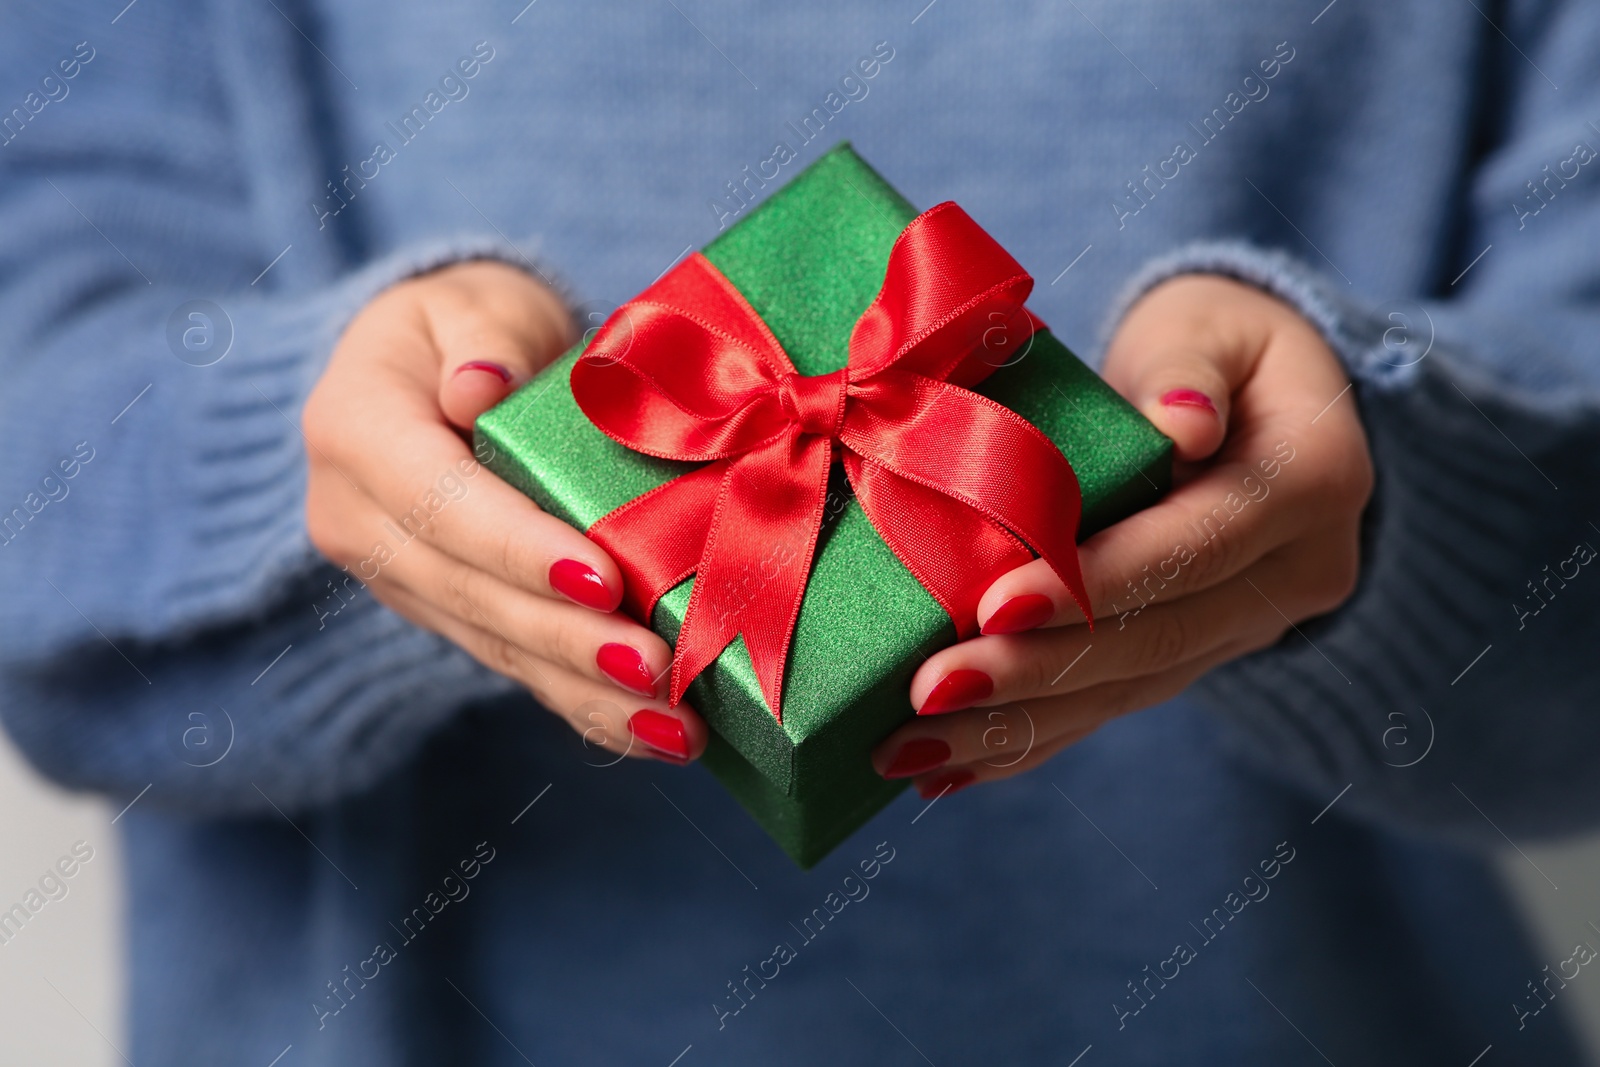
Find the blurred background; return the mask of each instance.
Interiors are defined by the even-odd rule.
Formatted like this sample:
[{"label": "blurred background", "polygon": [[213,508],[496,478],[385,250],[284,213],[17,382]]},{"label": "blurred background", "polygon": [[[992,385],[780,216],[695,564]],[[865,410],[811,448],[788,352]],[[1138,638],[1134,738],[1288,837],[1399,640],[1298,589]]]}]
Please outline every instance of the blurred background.
[{"label": "blurred background", "polygon": [[0,913],[18,903],[80,840],[93,849],[93,857],[66,882],[66,896],[50,901],[18,931],[0,926],[0,968],[0,1063],[8,1067],[125,1065],[121,1012],[120,853],[113,817],[119,813],[102,801],[66,793],[39,777],[0,733]]},{"label": "blurred background", "polygon": [[[62,1065],[66,1067],[114,1067],[125,1063],[121,971],[120,852],[114,820],[121,810],[101,801],[68,794],[39,777],[0,735],[0,913],[17,903],[79,841],[93,848],[93,858],[66,881],[67,895],[48,902],[17,934],[0,927],[10,940],[0,944],[0,1065]],[[1509,846],[1499,865],[1540,947],[1541,957],[1554,971],[1580,941],[1600,948],[1600,841],[1599,835],[1553,847],[1520,843],[1521,853]],[[1590,1049],[1589,1064],[1600,1067],[1600,976],[1584,971],[1559,994],[1578,1025]],[[1511,1012],[1515,990],[1507,990],[1506,1012]],[[1481,1067],[1514,1061],[1487,1058]]]}]

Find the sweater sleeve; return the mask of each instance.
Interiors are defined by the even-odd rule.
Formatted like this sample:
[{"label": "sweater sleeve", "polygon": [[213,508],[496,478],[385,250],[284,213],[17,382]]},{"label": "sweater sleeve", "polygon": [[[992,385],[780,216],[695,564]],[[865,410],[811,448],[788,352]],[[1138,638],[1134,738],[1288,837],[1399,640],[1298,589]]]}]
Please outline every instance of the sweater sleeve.
[{"label": "sweater sleeve", "polygon": [[[405,277],[465,258],[519,258],[503,242],[463,237],[371,256],[361,252],[354,218],[340,231],[304,208],[323,184],[309,132],[318,128],[304,77],[303,46],[269,5],[258,18],[225,5],[174,10],[143,4],[109,27],[101,8],[38,4],[0,46],[6,101],[30,92],[15,72],[28,73],[38,104],[0,135],[0,530],[0,711],[13,738],[40,768],[65,784],[179,807],[196,814],[303,807],[364,787],[394,767],[459,706],[511,687],[444,641],[404,623],[319,559],[305,534],[306,465],[298,413],[345,323],[377,292]],[[228,78],[264,79],[249,99],[273,101],[275,115],[250,115]]]},{"label": "sweater sleeve", "polygon": [[1527,61],[1511,55],[1523,89],[1507,93],[1486,153],[1466,179],[1456,258],[1441,266],[1436,287],[1382,304],[1354,298],[1350,287],[1287,254],[1229,243],[1191,245],[1148,265],[1131,283],[1121,307],[1161,280],[1185,272],[1217,272],[1260,287],[1291,304],[1318,327],[1354,379],[1351,395],[1369,435],[1378,481],[1365,521],[1362,573],[1354,597],[1331,615],[1301,624],[1274,647],[1213,670],[1191,690],[1224,723],[1238,748],[1268,772],[1302,786],[1319,804],[1339,797],[1343,813],[1474,844],[1576,832],[1600,824],[1600,781],[1592,762],[1600,746],[1600,665],[1600,301],[1600,186],[1593,172],[1600,139],[1584,120],[1600,103],[1593,39],[1576,44],[1557,15],[1540,26],[1522,25],[1532,62],[1563,87],[1558,100]]}]

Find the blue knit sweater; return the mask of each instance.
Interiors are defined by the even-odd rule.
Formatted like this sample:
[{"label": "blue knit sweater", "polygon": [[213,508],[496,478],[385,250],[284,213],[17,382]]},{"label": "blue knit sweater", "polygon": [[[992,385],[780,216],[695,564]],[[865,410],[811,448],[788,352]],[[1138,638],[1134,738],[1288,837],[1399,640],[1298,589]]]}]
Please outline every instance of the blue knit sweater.
[{"label": "blue knit sweater", "polygon": [[[1573,1063],[1556,961],[1536,957],[1485,864],[1487,851],[1600,823],[1596,681],[1600,457],[1600,9],[1576,2],[1235,2],[788,4],[761,11],[722,0],[385,4],[371,0],[108,4],[35,0],[12,7],[0,46],[0,695],[7,730],[45,773],[126,804],[133,1061],[141,1064],[656,1063],[1450,1063]],[[295,420],[344,323],[393,281],[466,256],[540,264],[601,315],[843,136],[918,204],[957,199],[1040,279],[1033,307],[1090,357],[1120,300],[1172,272],[1208,268],[1251,280],[1299,306],[1346,362],[1376,458],[1363,578],[1351,603],[1201,681],[1185,699],[1125,717],[1030,775],[924,806],[908,795],[812,873],[798,873],[702,770],[598,761],[553,717],[445,642],[391,615],[317,559],[304,532],[305,451]]]}]

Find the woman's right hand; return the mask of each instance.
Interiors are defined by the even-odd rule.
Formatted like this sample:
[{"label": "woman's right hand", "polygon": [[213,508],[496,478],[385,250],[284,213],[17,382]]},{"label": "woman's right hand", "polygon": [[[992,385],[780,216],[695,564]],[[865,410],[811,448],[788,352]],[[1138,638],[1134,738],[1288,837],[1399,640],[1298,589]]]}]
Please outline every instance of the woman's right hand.
[{"label": "woman's right hand", "polygon": [[562,353],[576,339],[570,318],[556,294],[521,270],[496,262],[473,260],[408,280],[380,294],[350,322],[306,404],[302,421],[308,452],[307,524],[312,542],[328,559],[352,573],[387,607],[456,643],[486,666],[521,683],[546,707],[564,716],[587,742],[618,752],[682,762],[699,756],[708,740],[704,722],[685,704],[670,709],[663,698],[672,653],[661,638],[616,610],[624,589],[618,567],[598,546],[480,467],[466,439],[476,418]]}]

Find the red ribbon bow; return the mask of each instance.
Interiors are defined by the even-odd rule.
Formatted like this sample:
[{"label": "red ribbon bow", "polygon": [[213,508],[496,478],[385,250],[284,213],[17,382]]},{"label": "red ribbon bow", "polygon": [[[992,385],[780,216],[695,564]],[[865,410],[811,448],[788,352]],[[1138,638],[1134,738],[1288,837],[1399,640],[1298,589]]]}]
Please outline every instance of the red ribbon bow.
[{"label": "red ribbon bow", "polygon": [[1033,279],[959,207],[947,201],[914,219],[895,242],[881,291],[853,328],[846,368],[820,376],[800,376],[766,324],[726,277],[697,252],[611,316],[572,371],[571,392],[595,426],[631,450],[666,459],[705,463],[599,519],[588,534],[617,560],[626,581],[625,607],[645,623],[660,596],[692,574],[697,576],[675,650],[671,703],[741,633],[767,703],[780,721],[784,668],[820,528],[836,444],[857,499],[879,535],[953,620],[962,639],[975,635],[978,600],[995,577],[1042,555],[1089,617],[1075,544],[1082,499],[1074,471],[1052,442],[1024,418],[971,390],[1041,325],[1023,307]]}]

